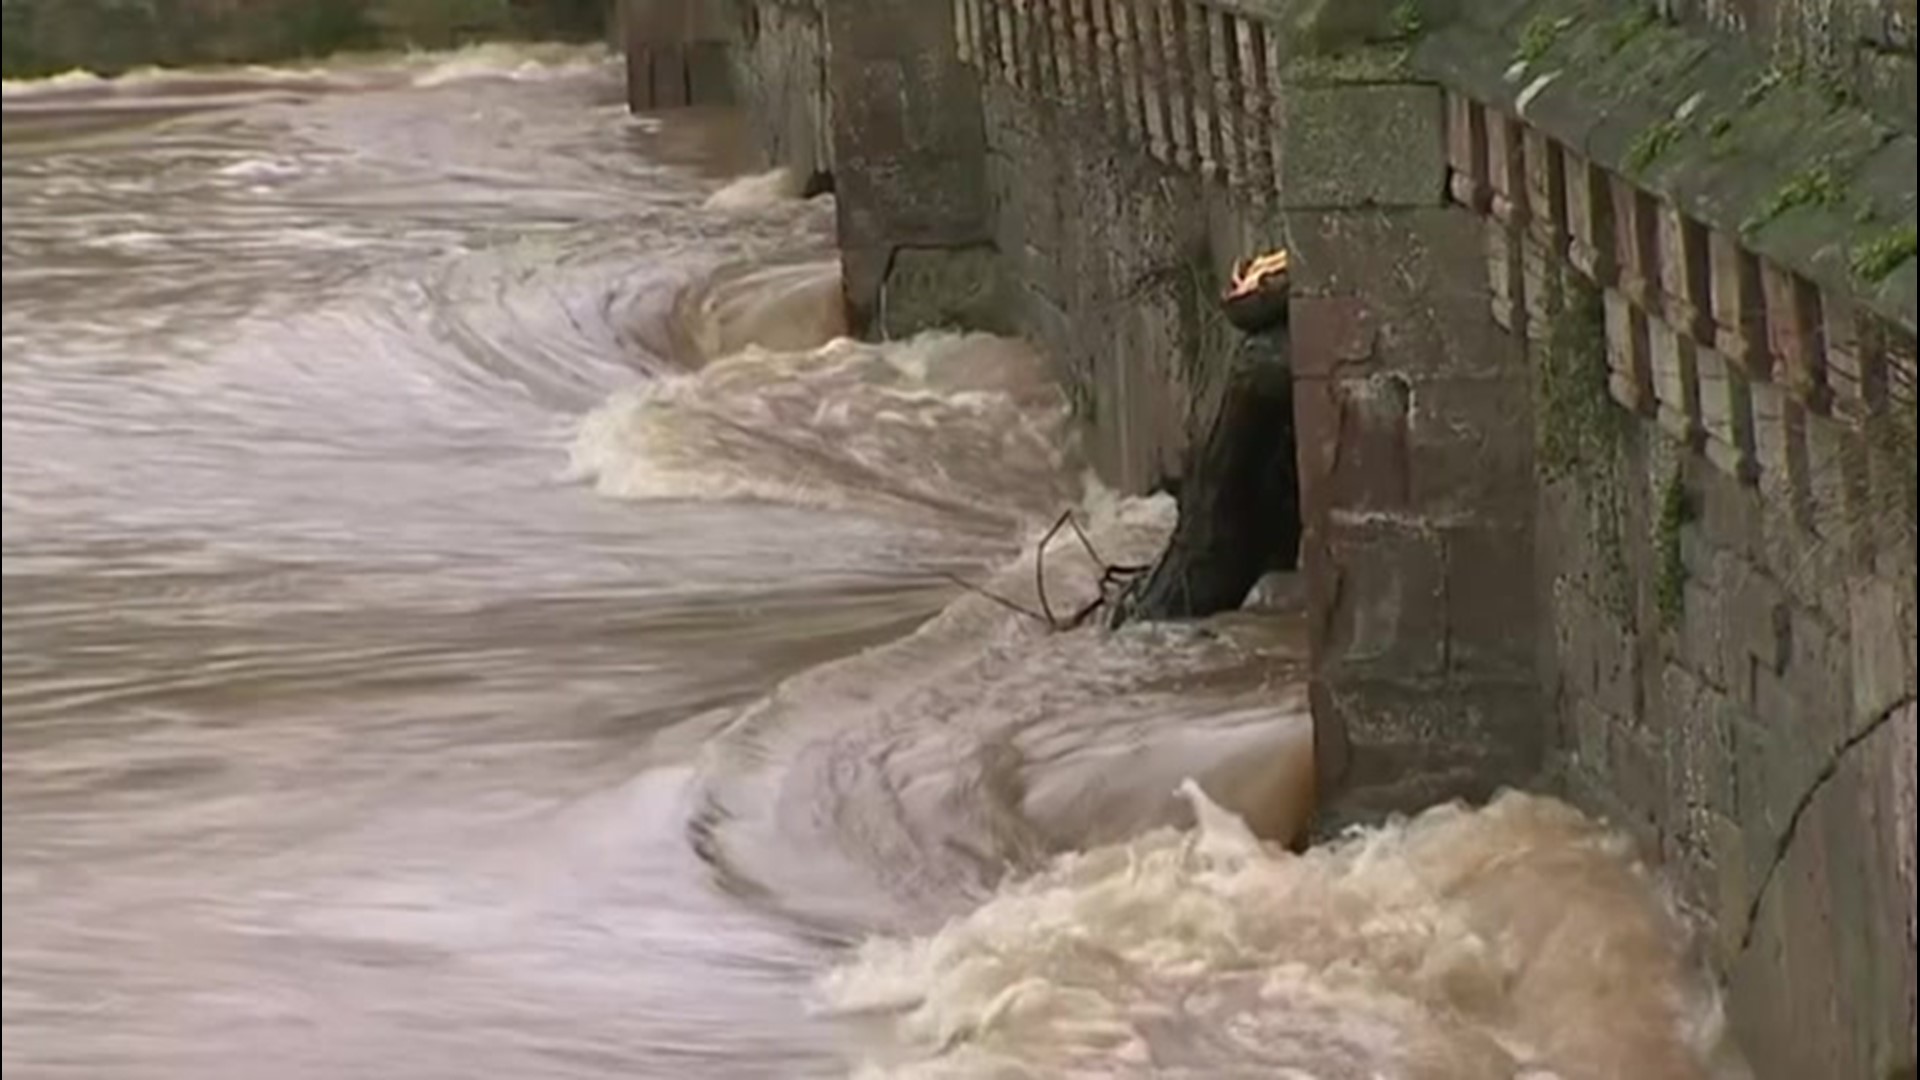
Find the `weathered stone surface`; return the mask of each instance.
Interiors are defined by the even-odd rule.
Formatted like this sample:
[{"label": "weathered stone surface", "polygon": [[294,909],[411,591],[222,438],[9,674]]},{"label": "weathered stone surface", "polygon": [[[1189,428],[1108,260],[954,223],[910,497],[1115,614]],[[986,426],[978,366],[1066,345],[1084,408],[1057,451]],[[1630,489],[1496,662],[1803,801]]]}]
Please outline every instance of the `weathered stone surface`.
[{"label": "weathered stone surface", "polygon": [[1301,456],[1303,494],[1308,504],[1319,510],[1399,512],[1407,507],[1410,493],[1411,449],[1409,434],[1410,387],[1405,379],[1388,373],[1366,378],[1302,381],[1296,407],[1305,448]]},{"label": "weathered stone surface", "polygon": [[[1913,815],[1914,723],[1912,705],[1846,754],[1826,782],[1804,787],[1801,824],[1761,866],[1772,868],[1750,882],[1760,912],[1748,945],[1733,966],[1734,1022],[1750,1053],[1764,1047],[1782,1056],[1767,1064],[1777,1076],[1878,1075],[1914,1054],[1914,904],[1911,837]],[[1768,1025],[1787,1020],[1801,1021],[1796,1039],[1780,1040]],[[1897,848],[1903,821],[1907,847]]]},{"label": "weathered stone surface", "polygon": [[1299,360],[1294,367],[1298,378],[1318,379],[1337,374],[1364,374],[1366,364],[1376,358],[1378,331],[1373,310],[1357,296],[1300,296],[1290,301],[1292,338]]},{"label": "weathered stone surface", "polygon": [[1343,733],[1346,757],[1339,775],[1345,793],[1336,810],[1335,822],[1411,810],[1455,798],[1485,799],[1510,777],[1531,777],[1538,765],[1542,734],[1538,691],[1531,679],[1515,684],[1476,683],[1461,687],[1445,683],[1353,679],[1341,684],[1317,683],[1316,724]]},{"label": "weathered stone surface", "polygon": [[[1371,327],[1375,366],[1415,376],[1514,374],[1520,361],[1518,347],[1487,318],[1488,304],[1478,238],[1481,227],[1471,216],[1458,210],[1422,210],[1333,212],[1297,211],[1285,215],[1293,253],[1292,283],[1297,303],[1320,297],[1341,297],[1358,301],[1360,308],[1322,309],[1345,326]],[[1343,330],[1325,335],[1335,340],[1356,340],[1362,334]]]},{"label": "weathered stone surface", "polygon": [[1283,207],[1291,209],[1326,208],[1440,206],[1447,176],[1440,96],[1437,86],[1416,84],[1282,88],[1278,187]]},{"label": "weathered stone surface", "polygon": [[983,108],[976,79],[959,61],[951,10],[905,0],[822,0],[825,84],[834,120],[831,133],[840,244],[849,261],[846,285],[852,326],[869,331],[879,316],[880,295],[895,250],[905,247],[957,249],[990,242],[992,235]]},{"label": "weathered stone surface", "polygon": [[766,165],[790,167],[805,176],[831,168],[831,113],[824,74],[825,35],[818,10],[812,7],[754,3],[753,8],[756,32],[737,40],[730,52],[733,83]]},{"label": "weathered stone surface", "polygon": [[1440,675],[1445,669],[1444,554],[1436,538],[1391,526],[1351,525],[1334,521],[1323,543],[1326,556],[1338,570],[1338,590],[1332,607],[1326,612],[1324,633],[1313,652],[1322,668],[1356,676],[1370,673],[1401,678]]},{"label": "weathered stone surface", "polygon": [[998,327],[1008,328],[1003,320],[1008,305],[1001,294],[995,250],[986,244],[953,248],[897,248],[879,294],[878,326],[883,337],[900,338],[925,329],[954,328],[989,330]]},{"label": "weathered stone surface", "polygon": [[1456,677],[1502,677],[1521,680],[1533,673],[1535,658],[1536,597],[1532,589],[1516,586],[1516,571],[1530,561],[1533,539],[1532,529],[1524,521],[1506,525],[1488,525],[1445,530],[1445,561],[1446,663]]},{"label": "weathered stone surface", "polygon": [[1522,376],[1501,378],[1426,378],[1411,384],[1408,442],[1410,457],[1407,492],[1409,504],[1422,513],[1450,520],[1468,516],[1491,521],[1517,522],[1529,519],[1533,511],[1532,489],[1535,464],[1532,440],[1515,421],[1531,411],[1530,388]]},{"label": "weathered stone surface", "polygon": [[1848,587],[1850,614],[1852,717],[1859,722],[1878,716],[1898,702],[1913,698],[1916,692],[1915,638],[1915,606],[1913,590],[1886,579],[1864,575],[1855,577]]}]

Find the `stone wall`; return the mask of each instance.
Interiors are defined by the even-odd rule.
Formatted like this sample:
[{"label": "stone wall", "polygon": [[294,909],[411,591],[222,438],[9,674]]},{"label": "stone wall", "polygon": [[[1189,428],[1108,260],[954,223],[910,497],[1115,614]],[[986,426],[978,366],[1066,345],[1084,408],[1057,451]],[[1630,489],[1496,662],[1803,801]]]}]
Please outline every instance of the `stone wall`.
[{"label": "stone wall", "polygon": [[[1636,832],[1716,927],[1714,957],[1731,982],[1733,1023],[1764,1077],[1877,1077],[1914,1059],[1914,533],[1913,140],[1895,120],[1862,111],[1749,55],[1627,13],[1579,18],[1569,6],[1537,5],[1507,21],[1451,26],[1416,48],[1415,65],[1446,82],[1452,198],[1480,215],[1497,319],[1528,349],[1539,456],[1537,590],[1549,618],[1540,665],[1556,704],[1555,763],[1567,792]],[[1878,257],[1904,229],[1905,247]]]},{"label": "stone wall", "polygon": [[1446,158],[1439,88],[1407,72],[1405,28],[1384,27],[1385,40],[1332,57],[1319,43],[1324,17],[1301,11],[1283,21],[1243,7],[1201,3],[1027,4],[969,0],[956,6],[962,54],[985,80],[996,233],[1020,325],[1063,360],[1106,476],[1135,491],[1177,472],[1191,427],[1206,423],[1230,335],[1214,308],[1229,265],[1282,245],[1293,251],[1294,340],[1318,743],[1331,823],[1533,780],[1540,763],[1542,706],[1532,655],[1534,604],[1527,591],[1477,589],[1477,580],[1527,562],[1532,548],[1531,430],[1506,421],[1526,411],[1526,368],[1493,321],[1473,216],[1445,202]]},{"label": "stone wall", "polygon": [[757,133],[768,166],[787,166],[803,176],[832,169],[830,134],[834,127],[826,81],[824,15],[820,0],[789,0],[763,3],[712,3],[715,10],[733,12],[728,24],[732,29],[734,86]]},{"label": "stone wall", "polygon": [[729,58],[736,53],[737,31],[728,17],[729,7],[696,0],[620,0],[617,23],[625,58],[628,107],[636,112],[734,103],[735,87]]},{"label": "stone wall", "polygon": [[[1869,1076],[1912,1057],[1914,1022],[1914,146],[1910,117],[1786,57],[1788,0],[1696,5],[1507,0],[1449,4],[1303,0],[955,0],[949,5],[868,4],[856,61],[836,60],[854,0],[833,0],[820,20],[853,303],[898,300],[870,321],[881,334],[956,323],[1022,331],[1058,357],[1104,476],[1131,491],[1176,474],[1194,424],[1205,420],[1230,338],[1212,303],[1233,261],[1281,245],[1293,251],[1293,333],[1317,742],[1332,823],[1510,784],[1548,784],[1633,830],[1716,928],[1715,957],[1733,985],[1733,1016],[1764,1077]],[[940,88],[931,156],[901,126],[930,108],[918,79]],[[946,303],[954,244],[969,254],[958,281],[992,305]],[[1867,0],[1826,0],[1794,11],[1880,11]],[[897,225],[933,221],[932,242]]]},{"label": "stone wall", "polygon": [[1860,100],[1887,115],[1899,118],[1909,132],[1914,129],[1916,90],[1916,0],[1662,0],[1657,7],[1674,19],[1738,36],[1783,68],[1802,68],[1815,74],[1831,89]]}]

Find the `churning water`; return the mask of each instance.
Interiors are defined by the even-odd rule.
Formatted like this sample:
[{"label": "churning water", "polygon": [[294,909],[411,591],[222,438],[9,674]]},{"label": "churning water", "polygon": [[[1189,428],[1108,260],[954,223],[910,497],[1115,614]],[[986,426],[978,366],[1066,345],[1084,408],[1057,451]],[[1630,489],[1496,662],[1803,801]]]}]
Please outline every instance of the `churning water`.
[{"label": "churning water", "polygon": [[1099,568],[1076,541],[1059,541],[1037,567],[1032,542],[1061,508],[1078,506],[1102,561],[1145,559],[1170,526],[1165,500],[1117,499],[1087,480],[1047,361],[1015,341],[946,334],[874,347],[841,339],[827,204],[799,202],[787,177],[745,177],[728,116],[628,119],[604,58],[575,51],[497,48],[324,66],[8,83],[4,101],[4,1064],[9,1076],[87,1078],[793,1077],[846,1075],[1653,1079],[1737,1075],[1678,921],[1620,840],[1556,803],[1515,794],[1479,811],[1447,807],[1297,855],[1266,842],[1297,834],[1313,794],[1298,623],[1281,613],[1170,627],[1058,633],[995,599],[1069,612],[1093,597]]}]

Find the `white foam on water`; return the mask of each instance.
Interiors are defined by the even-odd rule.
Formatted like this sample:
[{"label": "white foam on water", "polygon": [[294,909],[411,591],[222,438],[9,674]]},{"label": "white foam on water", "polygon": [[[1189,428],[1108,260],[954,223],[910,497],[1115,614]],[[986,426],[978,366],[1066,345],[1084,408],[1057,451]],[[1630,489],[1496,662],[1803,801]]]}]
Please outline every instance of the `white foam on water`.
[{"label": "white foam on water", "polygon": [[798,200],[804,192],[804,178],[792,170],[785,168],[777,168],[762,173],[747,175],[731,181],[710,195],[705,204],[708,210],[736,213],[755,213]]},{"label": "white foam on water", "polygon": [[931,934],[873,940],[820,984],[826,1008],[881,1021],[866,1047],[865,1075],[890,1077],[1299,1076],[1325,1080],[1484,1080],[1495,1077],[1579,1080],[1734,1080],[1749,1075],[1726,1036],[1717,994],[1689,959],[1687,928],[1633,856],[1630,842],[1553,799],[1507,792],[1482,809],[1445,806],[1295,855],[1263,843],[1189,782],[1198,829],[1161,829],[1120,844],[1065,855]]},{"label": "white foam on water", "polygon": [[604,49],[562,45],[533,45],[514,43],[483,43],[446,51],[411,54],[409,61],[418,71],[411,80],[413,86],[426,88],[479,79],[499,79],[526,81],[574,76],[605,63],[607,57]]},{"label": "white foam on water", "polygon": [[80,69],[71,70],[38,78],[12,79],[0,80],[0,97],[11,98],[23,98],[41,95],[91,90],[105,86],[109,80],[93,72]]},{"label": "white foam on water", "polygon": [[322,64],[260,64],[174,68],[146,66],[108,77],[81,68],[37,78],[11,79],[0,82],[0,96],[19,103],[42,97],[127,97],[153,95],[202,95],[278,89],[324,91],[403,85],[427,88],[480,79],[526,81],[573,77],[606,64],[609,56],[604,48],[570,45],[495,42],[443,50],[342,55]]},{"label": "white foam on water", "polygon": [[1073,501],[1077,487],[1064,400],[1048,382],[1045,361],[1023,343],[986,335],[935,333],[881,346],[838,337],[816,348],[776,351],[753,345],[688,374],[669,375],[616,394],[582,421],[571,452],[571,474],[609,496],[642,499],[762,499],[844,509],[867,508],[1006,529]]}]

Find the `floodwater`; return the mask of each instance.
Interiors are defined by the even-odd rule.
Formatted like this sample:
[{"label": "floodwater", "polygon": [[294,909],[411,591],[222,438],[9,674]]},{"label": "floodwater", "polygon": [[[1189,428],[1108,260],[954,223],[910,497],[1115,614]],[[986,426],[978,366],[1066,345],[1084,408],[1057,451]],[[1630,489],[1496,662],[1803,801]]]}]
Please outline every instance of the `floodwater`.
[{"label": "floodwater", "polygon": [[[568,50],[493,48],[285,69],[57,78],[5,86],[4,255],[4,1069],[19,1078],[473,1078],[923,1076],[1252,1076],[1333,1079],[1738,1077],[1679,919],[1620,839],[1553,801],[1514,794],[1485,809],[1446,808],[1289,855],[1313,793],[1297,619],[1271,611],[1191,626],[1055,632],[1017,607],[1072,611],[1097,597],[1099,564],[1150,558],[1172,518],[1165,500],[1118,499],[1087,479],[1046,360],[1011,340],[935,335],[873,347],[840,339],[829,202],[799,202],[787,177],[749,175],[730,116],[626,117],[606,58]],[[1061,538],[1036,567],[1033,542],[1071,506],[1094,548]]]}]

